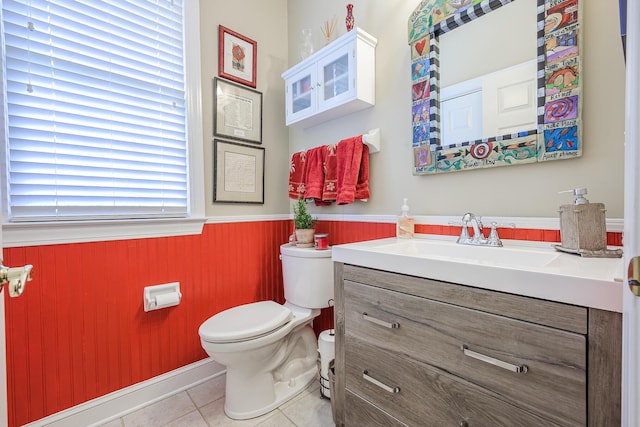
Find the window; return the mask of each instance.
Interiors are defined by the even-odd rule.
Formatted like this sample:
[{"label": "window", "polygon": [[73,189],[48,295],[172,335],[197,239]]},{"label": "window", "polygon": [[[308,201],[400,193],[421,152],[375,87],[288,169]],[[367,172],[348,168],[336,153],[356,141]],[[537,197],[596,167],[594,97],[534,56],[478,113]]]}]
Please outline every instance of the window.
[{"label": "window", "polygon": [[4,71],[5,97],[4,113],[8,163],[7,184],[8,213],[10,221],[44,221],[102,219],[187,217],[190,209],[189,158],[187,103],[184,49],[187,45],[183,39],[183,2],[179,0],[84,0],[2,0],[3,32],[6,56]]}]

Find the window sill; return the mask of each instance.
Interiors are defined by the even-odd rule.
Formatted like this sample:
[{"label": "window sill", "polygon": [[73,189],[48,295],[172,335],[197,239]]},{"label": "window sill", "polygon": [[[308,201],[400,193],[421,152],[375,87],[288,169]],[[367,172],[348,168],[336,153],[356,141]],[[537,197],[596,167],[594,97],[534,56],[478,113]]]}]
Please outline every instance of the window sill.
[{"label": "window sill", "polygon": [[104,241],[139,239],[201,234],[206,218],[179,218],[173,219],[90,221],[65,222],[57,223],[48,222],[32,223],[6,223],[2,224],[4,247],[17,247]]}]

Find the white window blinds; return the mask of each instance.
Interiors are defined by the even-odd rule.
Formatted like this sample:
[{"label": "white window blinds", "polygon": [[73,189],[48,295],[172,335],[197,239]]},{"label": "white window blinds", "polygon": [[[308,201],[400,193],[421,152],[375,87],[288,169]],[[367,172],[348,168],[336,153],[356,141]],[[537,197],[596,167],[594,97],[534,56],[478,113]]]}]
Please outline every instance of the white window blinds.
[{"label": "white window blinds", "polygon": [[188,184],[183,46],[182,0],[82,0],[2,0],[5,49],[6,107],[9,165],[8,176],[10,220],[48,220],[171,217],[186,216],[188,209]]}]

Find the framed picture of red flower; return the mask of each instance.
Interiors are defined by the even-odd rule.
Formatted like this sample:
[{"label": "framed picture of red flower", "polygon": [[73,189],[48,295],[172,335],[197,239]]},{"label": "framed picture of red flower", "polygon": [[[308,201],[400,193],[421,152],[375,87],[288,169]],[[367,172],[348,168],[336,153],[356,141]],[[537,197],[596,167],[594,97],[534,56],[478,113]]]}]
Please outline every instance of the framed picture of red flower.
[{"label": "framed picture of red flower", "polygon": [[257,42],[246,37],[219,24],[218,39],[218,76],[255,88],[256,88],[257,43]]}]

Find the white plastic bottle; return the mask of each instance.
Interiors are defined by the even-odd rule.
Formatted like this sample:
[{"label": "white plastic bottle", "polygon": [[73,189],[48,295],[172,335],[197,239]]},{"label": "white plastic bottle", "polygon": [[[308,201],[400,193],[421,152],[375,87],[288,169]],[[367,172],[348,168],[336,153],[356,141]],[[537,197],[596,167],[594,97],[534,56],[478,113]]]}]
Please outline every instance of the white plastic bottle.
[{"label": "white plastic bottle", "polygon": [[403,198],[403,204],[401,208],[401,215],[397,218],[396,236],[399,238],[414,238],[414,219],[409,216],[409,208],[407,204],[408,198]]}]

